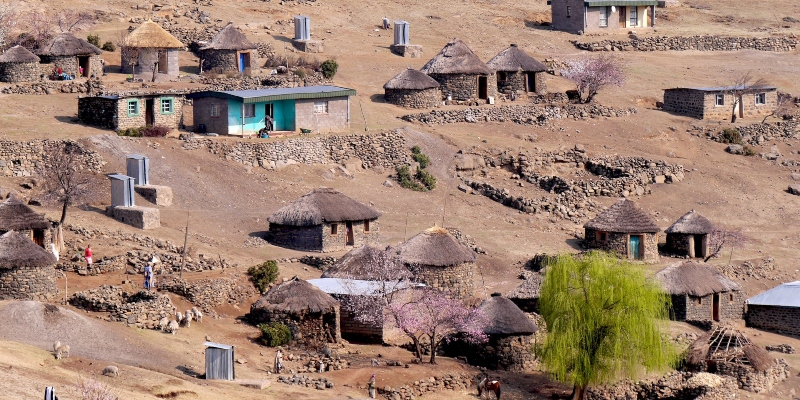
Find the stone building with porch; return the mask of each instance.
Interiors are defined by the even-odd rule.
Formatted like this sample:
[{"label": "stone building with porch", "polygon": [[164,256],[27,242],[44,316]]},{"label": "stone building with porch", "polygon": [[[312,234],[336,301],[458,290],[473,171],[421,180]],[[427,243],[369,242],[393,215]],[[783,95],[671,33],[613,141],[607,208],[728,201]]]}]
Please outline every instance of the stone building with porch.
[{"label": "stone building with porch", "polygon": [[658,4],[658,0],[549,0],[547,4],[551,4],[552,23],[553,29],[574,33],[583,33],[618,32],[622,30],[643,29],[655,27],[656,14],[655,9]]},{"label": "stone building with porch", "polygon": [[442,104],[442,95],[439,83],[428,75],[409,67],[389,80],[383,87],[385,92],[384,97],[387,103],[409,108],[432,108]]},{"label": "stone building with porch", "polygon": [[372,208],[349,197],[333,189],[321,187],[314,190],[292,203],[279,209],[268,218],[269,226],[268,239],[275,245],[299,250],[329,252],[377,242],[379,233],[378,219],[381,214]]},{"label": "stone building with porch", "polygon": [[0,300],[28,300],[47,301],[52,299],[57,293],[55,266],[57,259],[55,255],[39,246],[26,234],[14,231],[10,231],[0,235]]},{"label": "stone building with porch", "polygon": [[713,224],[706,218],[695,211],[691,210],[680,218],[671,226],[665,231],[667,248],[672,252],[678,255],[687,256],[691,258],[705,258],[708,254],[708,239],[709,235],[714,229]]},{"label": "stone building with porch", "polygon": [[18,82],[30,82],[39,80],[41,74],[39,64],[40,58],[22,46],[17,45],[7,50],[0,55],[0,82],[7,82],[11,83]]},{"label": "stone building with porch", "polygon": [[36,212],[20,200],[12,193],[7,199],[0,204],[0,235],[11,231],[15,231],[28,237],[39,246],[50,251],[50,246],[53,242],[53,224],[42,214]]},{"label": "stone building with porch", "polygon": [[739,118],[754,118],[763,117],[770,114],[775,110],[778,100],[777,88],[772,86],[764,86],[757,89],[749,89],[743,94],[744,88],[740,87],[708,87],[686,88],[673,88],[664,90],[663,110],[669,112],[687,116],[698,119],[723,120],[729,120],[734,114]]},{"label": "stone building with porch", "polygon": [[496,78],[497,91],[501,93],[508,94],[515,92],[518,94],[524,94],[531,93],[544,94],[546,90],[545,75],[547,70],[546,66],[526,53],[515,44],[511,44],[510,46],[499,53],[485,65],[496,72]]},{"label": "stone building with porch", "polygon": [[45,45],[38,49],[37,53],[40,58],[42,64],[49,64],[49,66],[44,65],[40,65],[41,72],[48,76],[54,73],[56,69],[60,69],[64,74],[90,78],[103,76],[103,65],[101,56],[102,50],[82,39],[78,38],[71,34],[67,33],[63,33],[56,36]]},{"label": "stone building with porch", "polygon": [[747,326],[790,335],[800,336],[800,280],[782,284],[746,300],[746,320]]},{"label": "stone building with porch", "polygon": [[124,38],[120,51],[121,57],[121,67],[123,72],[136,75],[147,81],[167,81],[179,78],[179,64],[178,51],[186,46],[159,25],[149,19],[132,31]]},{"label": "stone building with porch", "polygon": [[632,200],[621,199],[599,214],[593,219],[584,225],[585,231],[584,241],[587,247],[601,249],[615,253],[619,257],[651,263],[657,263],[659,259],[658,246],[658,234],[661,230],[649,215],[640,209]]},{"label": "stone building with porch", "polygon": [[717,322],[734,321],[742,319],[744,312],[744,296],[741,286],[720,273],[715,267],[699,261],[686,261],[673,264],[657,273],[656,277],[662,284],[667,293],[671,295],[672,305],[670,315],[673,320],[705,323],[713,321]]},{"label": "stone building with porch", "polygon": [[160,93],[149,93],[147,94],[117,95],[78,97],[78,119],[85,124],[115,130],[121,130],[149,126],[162,126],[176,129],[182,126],[183,120],[183,107],[184,99],[183,95]]},{"label": "stone building with porch", "polygon": [[200,57],[203,70],[219,73],[230,72],[237,72],[245,74],[250,74],[251,69],[257,65],[257,46],[250,41],[244,34],[230,22],[227,26],[217,33],[208,44],[200,49]]},{"label": "stone building with porch", "polygon": [[494,72],[483,63],[462,40],[456,38],[445,45],[443,49],[422,68],[421,72],[425,73],[438,82],[443,96],[458,101],[474,101],[479,100],[485,103],[491,97],[495,97],[497,90]]}]

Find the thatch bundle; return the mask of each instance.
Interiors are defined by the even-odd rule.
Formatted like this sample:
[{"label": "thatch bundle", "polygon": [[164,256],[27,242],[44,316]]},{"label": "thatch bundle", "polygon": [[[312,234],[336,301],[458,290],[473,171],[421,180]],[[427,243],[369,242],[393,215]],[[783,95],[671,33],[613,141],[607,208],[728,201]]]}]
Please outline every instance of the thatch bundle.
[{"label": "thatch bundle", "polygon": [[687,364],[694,367],[700,367],[709,362],[730,362],[752,367],[755,371],[763,372],[769,370],[774,364],[774,360],[766,350],[754,344],[740,331],[728,326],[719,326],[697,339],[688,349],[685,359]]},{"label": "thatch bundle", "polygon": [[325,313],[333,311],[340,305],[338,301],[315,286],[297,277],[293,278],[272,288],[251,306],[251,312],[255,313],[262,312],[270,312],[274,311],[292,314]]},{"label": "thatch bundle", "polygon": [[705,263],[696,261],[686,261],[673,264],[657,273],[656,277],[661,281],[664,288],[667,292],[673,295],[689,295],[699,297],[703,297],[714,293],[718,293],[741,290],[741,286],[724,275],[714,267]]},{"label": "thatch bundle", "polygon": [[503,50],[488,62],[486,63],[487,67],[495,71],[514,72],[522,71],[527,72],[542,72],[547,70],[546,66],[533,58],[526,53],[515,44],[511,44],[508,48]]},{"label": "thatch bundle", "polygon": [[493,293],[491,297],[482,303],[479,308],[489,319],[487,326],[484,329],[484,333],[488,335],[527,335],[534,334],[538,329],[535,323],[528,318],[525,313],[521,310],[509,299],[501,297],[499,293]]},{"label": "thatch bundle", "polygon": [[152,21],[148,20],[128,34],[123,41],[123,47],[138,48],[175,48],[177,49],[185,47],[185,45],[159,25]]},{"label": "thatch bundle", "polygon": [[25,48],[19,45],[17,45],[5,51],[0,57],[0,63],[36,63],[40,62],[40,58]]},{"label": "thatch bundle", "polygon": [[383,87],[384,89],[411,90],[421,90],[441,87],[440,84],[435,80],[426,74],[408,67],[409,68],[401,72],[385,83]]},{"label": "thatch bundle", "polygon": [[443,49],[420,70],[426,74],[457,74],[480,75],[490,75],[494,72],[488,68],[472,51],[464,42],[456,38],[445,45]]},{"label": "thatch bundle", "polygon": [[28,206],[18,199],[15,195],[11,194],[8,199],[0,203],[0,231],[22,230],[45,229],[49,229],[51,225],[44,215],[37,213]]},{"label": "thatch bundle", "polygon": [[93,45],[85,40],[78,38],[71,34],[67,33],[62,33],[55,37],[44,46],[38,49],[37,54],[40,55],[53,57],[68,56],[79,56],[98,55],[102,54],[102,50]]},{"label": "thatch bundle", "polygon": [[632,201],[625,199],[621,199],[615,203],[610,207],[585,224],[584,227],[598,231],[625,233],[658,233],[660,229],[650,216],[643,211]]},{"label": "thatch bundle", "polygon": [[[402,279],[409,279],[413,276],[410,271],[396,259],[396,254],[392,253],[390,248],[382,248],[378,246],[369,245],[365,245],[360,247],[355,248],[346,254],[323,272],[321,278],[333,278],[363,280],[382,280],[389,279],[393,280]],[[395,258],[394,263],[389,259]],[[376,263],[383,263],[383,265],[376,265]],[[397,270],[390,270],[395,267]]]},{"label": "thatch bundle", "polygon": [[268,220],[271,224],[295,226],[310,226],[319,225],[323,223],[349,221],[370,220],[378,218],[380,213],[366,205],[362,204],[331,188],[318,188],[303,196],[295,202],[281,208],[271,215]]},{"label": "thatch bundle", "polygon": [[434,226],[418,234],[396,247],[395,251],[399,256],[401,261],[405,264],[413,266],[418,265],[440,266],[442,267],[459,265],[465,263],[474,263],[477,255],[474,251],[461,243],[444,228]]},{"label": "thatch bundle", "polygon": [[709,234],[714,228],[713,224],[706,218],[698,213],[693,209],[678,219],[676,222],[665,231],[668,234],[674,233],[679,234]]},{"label": "thatch bundle", "polygon": [[255,49],[258,47],[247,39],[245,35],[230,22],[226,27],[219,31],[206,46],[203,47],[199,50],[246,50]]},{"label": "thatch bundle", "polygon": [[53,254],[45,250],[32,241],[28,236],[18,232],[10,231],[0,236],[0,269],[29,268],[35,268],[51,266],[57,263],[57,259]]}]

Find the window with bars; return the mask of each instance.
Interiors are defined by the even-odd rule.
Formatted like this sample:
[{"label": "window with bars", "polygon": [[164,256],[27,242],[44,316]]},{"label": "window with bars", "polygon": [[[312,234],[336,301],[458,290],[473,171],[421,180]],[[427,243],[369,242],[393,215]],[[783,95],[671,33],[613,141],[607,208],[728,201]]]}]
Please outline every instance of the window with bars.
[{"label": "window with bars", "polygon": [[315,102],[314,103],[314,113],[317,114],[327,114],[328,112],[328,101],[317,101]]},{"label": "window with bars", "polygon": [[210,115],[211,117],[216,118],[220,116],[219,107],[217,104],[212,104],[211,106]]},{"label": "window with bars", "polygon": [[766,93],[758,93],[756,94],[755,95],[755,104],[758,105],[765,105],[766,103]]},{"label": "window with bars", "polygon": [[243,104],[243,117],[246,118],[254,118],[255,116],[255,104]]},{"label": "window with bars", "polygon": [[599,22],[599,26],[602,27],[608,27],[609,7],[600,7]]},{"label": "window with bars", "polygon": [[629,8],[630,10],[629,14],[630,18],[629,24],[634,27],[639,25],[638,24],[638,11],[637,7],[633,6]]}]

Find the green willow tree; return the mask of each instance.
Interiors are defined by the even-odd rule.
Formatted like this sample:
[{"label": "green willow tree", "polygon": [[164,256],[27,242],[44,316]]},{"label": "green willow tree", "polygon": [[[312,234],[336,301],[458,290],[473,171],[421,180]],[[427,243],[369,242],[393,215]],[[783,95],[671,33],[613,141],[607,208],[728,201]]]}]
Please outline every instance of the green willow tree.
[{"label": "green willow tree", "polygon": [[568,255],[561,255],[549,265],[540,292],[540,312],[546,323],[548,335],[537,351],[547,371],[558,381],[574,385],[573,400],[582,400],[589,385],[611,383],[623,378],[635,379],[644,372],[663,370],[672,365],[677,355],[670,344],[662,340],[662,331],[668,317],[669,297],[656,282],[648,278],[643,268],[620,260],[602,252],[591,252],[579,258]]}]

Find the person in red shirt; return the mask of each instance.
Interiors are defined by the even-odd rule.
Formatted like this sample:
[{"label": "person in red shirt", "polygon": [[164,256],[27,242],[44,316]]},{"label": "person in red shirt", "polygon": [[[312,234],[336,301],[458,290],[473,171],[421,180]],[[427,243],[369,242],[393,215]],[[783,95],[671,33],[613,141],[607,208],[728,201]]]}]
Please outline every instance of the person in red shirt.
[{"label": "person in red shirt", "polygon": [[88,246],[88,243],[85,249],[85,258],[87,263],[87,267],[91,267],[92,261],[92,252],[89,244]]}]

